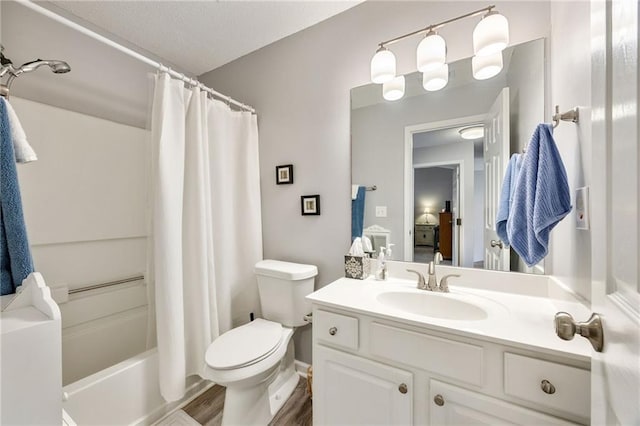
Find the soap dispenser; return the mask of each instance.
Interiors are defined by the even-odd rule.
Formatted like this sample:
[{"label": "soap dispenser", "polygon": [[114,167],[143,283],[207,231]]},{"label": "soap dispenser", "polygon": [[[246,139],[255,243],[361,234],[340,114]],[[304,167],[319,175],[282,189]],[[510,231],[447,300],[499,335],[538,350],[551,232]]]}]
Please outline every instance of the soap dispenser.
[{"label": "soap dispenser", "polygon": [[380,251],[378,256],[375,277],[376,280],[387,280],[387,269],[385,257],[385,247],[380,247]]},{"label": "soap dispenser", "polygon": [[386,252],[386,260],[393,260],[392,255],[392,246],[396,245],[392,243],[390,243],[387,245]]}]

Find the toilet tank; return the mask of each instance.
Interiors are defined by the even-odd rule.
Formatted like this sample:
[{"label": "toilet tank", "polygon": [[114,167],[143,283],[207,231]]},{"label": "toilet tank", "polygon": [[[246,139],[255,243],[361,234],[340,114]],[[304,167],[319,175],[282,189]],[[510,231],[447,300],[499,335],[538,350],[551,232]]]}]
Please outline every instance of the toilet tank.
[{"label": "toilet tank", "polygon": [[292,327],[306,325],[303,317],[311,312],[311,303],[304,298],[314,291],[314,281],[317,274],[317,267],[313,265],[300,264],[275,260],[262,260],[255,265],[255,269],[263,317],[265,319],[277,322],[285,326]]}]

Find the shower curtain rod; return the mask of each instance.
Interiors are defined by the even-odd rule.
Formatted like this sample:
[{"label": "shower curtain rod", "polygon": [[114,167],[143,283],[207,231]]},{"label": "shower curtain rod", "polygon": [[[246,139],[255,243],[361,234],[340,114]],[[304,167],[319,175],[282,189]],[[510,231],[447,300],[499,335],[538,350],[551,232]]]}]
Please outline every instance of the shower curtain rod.
[{"label": "shower curtain rod", "polygon": [[256,112],[254,108],[233,99],[229,96],[220,93],[204,85],[195,79],[190,78],[148,57],[141,54],[74,22],[28,0],[15,0],[20,4],[40,14],[50,18],[66,26],[76,30],[94,39],[114,48],[155,68],[162,72],[166,72],[170,75],[185,82],[190,85],[199,87],[202,90],[227,102],[252,113]]}]

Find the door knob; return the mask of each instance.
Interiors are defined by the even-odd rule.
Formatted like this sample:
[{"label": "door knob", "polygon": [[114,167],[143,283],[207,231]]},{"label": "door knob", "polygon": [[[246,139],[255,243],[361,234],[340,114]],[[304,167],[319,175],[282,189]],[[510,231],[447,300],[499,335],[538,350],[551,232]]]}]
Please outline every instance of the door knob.
[{"label": "door knob", "polygon": [[501,249],[504,247],[503,242],[500,240],[491,240],[491,247],[499,247]]},{"label": "door knob", "polygon": [[591,316],[587,321],[582,323],[576,322],[570,314],[565,312],[558,312],[555,316],[555,325],[556,333],[562,340],[572,340],[576,333],[588,339],[597,352],[602,352],[604,344],[604,339],[601,319],[599,315],[594,313]]},{"label": "door knob", "polygon": [[329,330],[329,334],[333,336],[336,335],[338,330],[337,327],[331,327]]}]

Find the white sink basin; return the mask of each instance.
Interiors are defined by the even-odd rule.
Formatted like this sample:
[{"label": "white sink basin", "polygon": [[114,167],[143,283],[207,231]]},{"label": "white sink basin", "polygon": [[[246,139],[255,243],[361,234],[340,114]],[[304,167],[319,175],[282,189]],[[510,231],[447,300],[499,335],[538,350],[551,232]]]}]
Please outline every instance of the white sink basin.
[{"label": "white sink basin", "polygon": [[470,301],[462,300],[456,295],[449,293],[441,293],[419,290],[409,292],[402,292],[392,291],[380,293],[376,298],[379,302],[387,307],[413,314],[435,318],[448,320],[475,321],[487,319],[489,315],[487,311],[480,306]]}]

